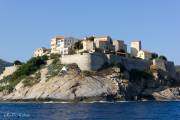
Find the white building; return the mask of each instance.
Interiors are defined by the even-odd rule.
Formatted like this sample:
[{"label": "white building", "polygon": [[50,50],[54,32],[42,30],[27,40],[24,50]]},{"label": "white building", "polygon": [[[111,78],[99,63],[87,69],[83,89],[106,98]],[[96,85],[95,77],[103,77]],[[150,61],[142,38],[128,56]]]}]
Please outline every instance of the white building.
[{"label": "white building", "polygon": [[135,41],[131,42],[131,56],[136,57],[138,56],[138,53],[141,49],[141,41]]},{"label": "white building", "polygon": [[50,51],[50,50],[44,47],[36,49],[34,53],[34,57],[43,56],[44,55],[48,55]]},{"label": "white building", "polygon": [[64,55],[66,54],[70,54],[74,48],[74,46],[75,42],[79,41],[79,40],[72,37],[56,36],[58,37],[54,37],[51,41],[51,53],[55,53]]}]

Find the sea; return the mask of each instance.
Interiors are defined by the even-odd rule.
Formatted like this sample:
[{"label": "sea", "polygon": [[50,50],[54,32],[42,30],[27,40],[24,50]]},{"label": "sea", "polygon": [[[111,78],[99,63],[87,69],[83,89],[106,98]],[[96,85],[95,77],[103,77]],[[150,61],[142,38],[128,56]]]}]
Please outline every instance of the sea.
[{"label": "sea", "polygon": [[103,102],[80,103],[56,103],[52,102],[42,103],[0,103],[0,120],[180,120],[180,102],[176,101],[166,102],[168,101],[160,102],[151,101],[141,102],[105,102],[101,101]]}]

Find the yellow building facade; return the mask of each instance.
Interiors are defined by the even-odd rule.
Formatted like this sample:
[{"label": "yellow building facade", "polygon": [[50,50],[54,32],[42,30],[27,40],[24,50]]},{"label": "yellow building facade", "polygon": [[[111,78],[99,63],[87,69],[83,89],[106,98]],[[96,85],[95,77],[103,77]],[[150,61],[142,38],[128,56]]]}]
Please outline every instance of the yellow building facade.
[{"label": "yellow building facade", "polygon": [[148,60],[152,58],[152,53],[149,52],[144,50],[140,50],[138,53],[137,57],[139,58]]}]

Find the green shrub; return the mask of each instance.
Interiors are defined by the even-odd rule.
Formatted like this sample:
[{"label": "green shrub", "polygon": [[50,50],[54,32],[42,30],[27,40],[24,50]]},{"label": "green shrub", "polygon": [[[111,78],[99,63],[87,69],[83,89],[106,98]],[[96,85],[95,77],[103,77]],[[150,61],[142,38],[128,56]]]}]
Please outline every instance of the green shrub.
[{"label": "green shrub", "polygon": [[85,76],[91,76],[92,74],[92,72],[88,71],[82,71],[82,74]]},{"label": "green shrub", "polygon": [[45,61],[40,57],[34,57],[32,58],[28,61],[27,62],[25,65],[24,63],[21,67],[20,65],[19,69],[12,75],[16,78],[20,76],[33,74],[35,72],[40,68],[40,66],[45,64]]},{"label": "green shrub", "polygon": [[58,57],[58,59],[62,56],[60,54],[56,54],[53,53],[50,55],[50,59],[57,59]]},{"label": "green shrub", "polygon": [[20,62],[22,61],[16,60],[14,61],[14,65],[22,65],[24,63]]},{"label": "green shrub", "polygon": [[59,58],[55,58],[52,62],[52,64],[55,64],[60,63],[60,59]]},{"label": "green shrub", "polygon": [[39,75],[37,76],[34,77],[36,78],[28,76],[21,82],[23,83],[25,87],[30,86],[32,86],[37,83],[41,81],[40,80]]},{"label": "green shrub", "polygon": [[152,59],[151,57],[152,60],[158,58],[158,54],[154,53],[152,53]]},{"label": "green shrub", "polygon": [[63,66],[62,64],[52,64],[48,66],[48,74],[52,77],[58,75],[61,70]]},{"label": "green shrub", "polygon": [[79,70],[80,70],[79,66],[75,63],[71,63],[73,64],[68,64],[67,67],[68,69]]},{"label": "green shrub", "polygon": [[167,58],[164,56],[162,55],[157,58],[165,61],[167,61]]},{"label": "green shrub", "polygon": [[0,92],[5,91],[7,91],[7,93],[11,93],[13,91],[14,87],[11,85],[6,85],[8,86],[0,86]]},{"label": "green shrub", "polygon": [[79,41],[74,44],[74,49],[77,50],[83,49],[83,46],[82,41]]},{"label": "green shrub", "polygon": [[43,55],[42,58],[42,60],[47,61],[48,60],[48,56],[47,55]]},{"label": "green shrub", "polygon": [[61,63],[60,58],[58,57],[54,57],[56,58],[51,62],[53,63],[48,66],[48,73],[50,76],[51,77],[55,76],[59,74],[64,65],[62,64]]},{"label": "green shrub", "polygon": [[34,73],[39,69],[40,69],[41,66],[45,64],[45,62],[42,57],[35,57],[31,58],[31,59],[27,61],[28,62],[24,64],[17,69],[18,70],[11,75],[6,77],[5,77],[1,83],[8,83],[8,85],[6,86],[4,86],[4,88],[9,90],[9,92],[13,92],[12,91],[17,84],[23,79],[24,79],[28,76]]},{"label": "green shrub", "polygon": [[1,93],[4,89],[5,90],[4,86],[0,86],[0,91]]},{"label": "green shrub", "polygon": [[89,36],[91,37],[86,37],[86,40],[93,41],[94,41],[95,37],[93,36]]}]

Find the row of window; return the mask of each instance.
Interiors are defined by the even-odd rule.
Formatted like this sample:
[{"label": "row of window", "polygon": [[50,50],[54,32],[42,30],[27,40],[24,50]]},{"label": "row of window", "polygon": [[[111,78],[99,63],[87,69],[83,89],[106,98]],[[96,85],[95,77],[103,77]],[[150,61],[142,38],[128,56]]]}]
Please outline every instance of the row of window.
[{"label": "row of window", "polygon": [[[66,46],[70,46],[72,44],[70,43],[66,43],[65,41],[64,45]],[[62,46],[63,44],[62,43],[58,43],[57,46],[58,47]]]}]

